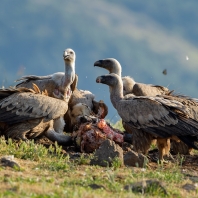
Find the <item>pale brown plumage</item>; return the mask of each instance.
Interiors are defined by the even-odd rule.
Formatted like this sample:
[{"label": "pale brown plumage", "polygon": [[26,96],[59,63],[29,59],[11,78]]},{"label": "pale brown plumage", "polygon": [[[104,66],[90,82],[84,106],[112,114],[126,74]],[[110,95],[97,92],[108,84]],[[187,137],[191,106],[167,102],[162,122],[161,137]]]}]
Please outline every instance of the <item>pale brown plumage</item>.
[{"label": "pale brown plumage", "polygon": [[[193,107],[190,107],[180,102],[170,98],[166,98],[162,96],[158,97],[140,96],[131,96],[124,100],[123,93],[123,86],[122,82],[121,77],[115,74],[111,74],[98,77],[96,81],[99,83],[108,84],[110,91],[110,98],[113,105],[122,119],[125,124],[132,129],[133,133],[133,142],[134,150],[142,152],[142,145],[139,144],[145,144],[144,146],[145,150],[143,152],[147,153],[149,147],[153,138],[161,138],[168,139],[174,136],[181,140],[191,147],[198,149],[198,122],[194,119],[190,118],[190,112],[193,111]],[[163,143],[160,148],[160,156],[160,160],[163,160],[163,156],[165,152],[162,152],[161,150],[165,149]]]},{"label": "pale brown plumage", "polygon": [[46,96],[46,90],[42,95],[38,89],[34,84],[34,90],[21,87],[19,88],[0,89],[0,122],[1,134],[5,135],[7,138],[20,139],[24,140],[37,137],[41,135],[44,135],[53,141],[57,141],[59,143],[67,143],[71,141],[70,137],[65,135],[56,133],[53,128],[54,120],[59,118],[63,116],[66,112],[68,107],[68,103],[64,101],[50,97]]},{"label": "pale brown plumage", "polygon": [[[108,109],[104,102],[98,101],[100,102],[95,101],[95,97],[94,94],[87,90],[80,90],[76,88],[72,94],[70,99],[69,102],[69,107],[67,112],[64,117],[66,123],[65,128],[66,131],[68,132],[72,132],[75,125],[79,119],[80,116],[84,116],[85,115],[89,116],[91,113],[98,114],[98,112],[100,108],[101,102],[105,107],[106,111],[103,112],[102,117],[103,118],[107,115],[108,111]],[[89,114],[88,112],[89,110]]]},{"label": "pale brown plumage", "polygon": [[[131,97],[126,95],[130,94],[134,94],[136,96],[151,96],[164,95],[168,95],[172,94],[173,91],[171,91],[167,88],[162,86],[140,83],[135,82],[134,79],[129,76],[124,76],[126,77],[122,77],[123,85],[123,95],[126,97]],[[95,66],[101,67],[108,70],[109,72],[110,73],[114,73],[120,76],[121,76],[122,67],[121,66],[119,62],[115,59],[111,58],[106,58],[108,59],[99,60],[94,63],[94,67]],[[123,126],[125,130],[129,133],[132,133],[130,126],[129,128],[123,121]],[[158,144],[159,147],[162,144],[163,140],[164,139],[161,139],[156,142],[160,141]],[[178,149],[180,144],[181,144],[182,149],[184,147],[182,142],[180,143],[177,143],[177,147]],[[144,141],[142,144],[142,151],[148,150],[146,149],[148,148],[144,148]],[[167,141],[166,138],[164,141],[164,145],[167,145]],[[168,145],[166,151],[169,150],[170,146],[171,145]],[[169,153],[166,153],[166,155],[169,155]],[[174,140],[173,143],[171,144],[174,144]],[[185,153],[188,152],[187,150]],[[175,145],[174,148],[176,148]]]},{"label": "pale brown plumage", "polygon": [[[165,95],[170,93],[170,90],[167,88],[162,86],[149,84],[139,83],[135,82],[134,79],[128,76],[124,76],[126,77],[122,77],[123,83],[123,93],[124,95],[129,94],[133,94],[137,96],[154,96],[158,95],[165,94]],[[109,71],[109,73],[114,73],[120,76],[121,77],[122,68],[120,64],[116,59],[112,58],[106,58],[108,59],[99,60],[94,63],[94,66],[100,67],[105,69]]]},{"label": "pale brown plumage", "polygon": [[[18,80],[16,81],[23,81],[16,85],[16,87],[21,87],[32,88],[32,83],[36,84],[41,91],[46,90],[47,90],[49,96],[63,100],[67,102],[69,102],[69,100],[71,96],[77,85],[78,77],[75,73],[75,61],[76,57],[75,52],[71,49],[69,48],[65,50],[63,54],[63,58],[65,63],[65,72],[61,72],[55,73],[51,75],[45,76],[25,76]],[[63,124],[61,123],[63,122],[63,118],[59,118],[54,121],[54,125],[55,131],[59,133],[63,133],[64,127],[58,127]]]},{"label": "pale brown plumage", "polygon": [[76,57],[75,53],[71,48],[70,50],[69,48],[65,50],[63,54],[63,58],[65,63],[65,72],[58,72],[51,75],[45,76],[35,76],[33,75],[29,76],[25,76],[20,79],[16,80],[18,81],[22,81],[15,86],[17,87],[21,87],[32,88],[32,83],[36,84],[39,88],[41,91],[46,90],[47,90],[49,96],[52,97],[58,98],[67,101],[69,101],[72,92],[75,89],[78,79],[77,75],[75,75],[75,61]]},{"label": "pale brown plumage", "polygon": [[171,91],[167,88],[162,86],[149,84],[140,83],[136,83],[131,77],[127,76],[123,77],[122,76],[123,86],[123,95],[132,94],[136,95],[137,96],[148,96],[165,95],[170,95]]},{"label": "pale brown plumage", "polygon": [[70,100],[69,101],[69,106],[71,106],[71,107],[79,103],[83,103],[87,105],[91,110],[93,107],[93,102],[95,97],[94,94],[87,90],[81,90],[76,88],[71,96]]}]

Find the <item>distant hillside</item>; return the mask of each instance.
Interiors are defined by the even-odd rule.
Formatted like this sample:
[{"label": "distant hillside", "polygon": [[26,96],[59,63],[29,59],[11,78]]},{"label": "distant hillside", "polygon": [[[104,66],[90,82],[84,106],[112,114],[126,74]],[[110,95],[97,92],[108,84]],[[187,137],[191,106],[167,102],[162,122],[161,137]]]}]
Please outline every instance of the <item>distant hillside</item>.
[{"label": "distant hillside", "polygon": [[[111,105],[109,98],[108,88],[104,85],[99,85],[95,83],[96,76],[107,73],[107,72],[99,68],[94,68],[93,64],[96,60],[109,57],[113,57],[120,61],[123,67],[123,75],[131,75],[136,81],[146,83],[163,85],[182,93],[198,98],[197,90],[198,84],[197,74],[198,70],[197,63],[198,65],[198,30],[197,25],[198,13],[197,11],[198,1],[173,1],[169,0],[161,2],[157,0],[145,1],[129,1],[125,0],[121,1],[93,1],[89,0],[81,1],[54,1],[50,0],[20,1],[7,0],[1,2],[0,13],[0,60],[1,78],[0,83],[6,86],[13,85],[15,79],[27,74],[44,75],[50,74],[59,71],[63,71],[64,64],[62,58],[62,53],[64,49],[69,47],[75,50],[77,55],[76,66],[76,72],[79,76],[79,88],[91,90],[96,96],[96,99],[103,99],[110,106],[108,119],[115,118],[116,112]],[[167,69],[167,75],[162,74],[163,69]]]}]

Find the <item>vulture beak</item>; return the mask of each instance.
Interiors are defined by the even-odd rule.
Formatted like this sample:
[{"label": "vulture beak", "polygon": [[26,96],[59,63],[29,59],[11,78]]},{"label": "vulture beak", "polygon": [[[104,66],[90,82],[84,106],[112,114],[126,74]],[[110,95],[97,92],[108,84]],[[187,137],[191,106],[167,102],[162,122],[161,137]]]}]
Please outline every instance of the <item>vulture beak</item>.
[{"label": "vulture beak", "polygon": [[104,76],[98,76],[96,79],[96,83],[100,83],[104,84],[108,83],[106,82],[110,80],[109,79],[108,76],[102,75]]},{"label": "vulture beak", "polygon": [[94,66],[103,67],[103,60],[99,60],[95,62],[94,65]]},{"label": "vulture beak", "polygon": [[70,56],[71,55],[66,52],[68,51],[64,51],[63,58],[65,60],[67,60]]},{"label": "vulture beak", "polygon": [[96,78],[96,83],[101,83],[102,81],[102,76],[100,76]]},{"label": "vulture beak", "polygon": [[114,86],[115,82],[116,84],[115,78],[117,78],[113,75],[101,75],[103,76],[98,76],[96,79],[96,83],[100,83],[105,84],[109,86]]}]

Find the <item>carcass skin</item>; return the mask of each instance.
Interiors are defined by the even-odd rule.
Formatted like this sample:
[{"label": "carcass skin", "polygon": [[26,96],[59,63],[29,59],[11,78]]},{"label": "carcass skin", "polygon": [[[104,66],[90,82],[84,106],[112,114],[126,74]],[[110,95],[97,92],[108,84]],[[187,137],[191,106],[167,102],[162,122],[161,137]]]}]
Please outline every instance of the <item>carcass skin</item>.
[{"label": "carcass skin", "polygon": [[[145,144],[144,147],[149,148],[151,143],[150,139],[160,139],[159,146],[159,157],[162,162],[164,155],[166,152],[166,148],[169,144],[168,139],[174,137],[176,137],[194,149],[198,149],[198,120],[192,119],[189,112],[194,111],[193,107],[190,107],[176,100],[167,97],[159,96],[161,97],[141,96],[132,96],[124,99],[123,92],[123,85],[121,77],[113,73],[108,75],[100,76],[96,79],[96,82],[105,84],[109,86],[110,94],[110,98],[113,105],[122,119],[125,124],[130,127],[133,132],[133,142],[134,150],[138,152],[142,152],[142,148],[140,148],[140,144]],[[160,140],[162,139],[167,140],[166,142]]]}]

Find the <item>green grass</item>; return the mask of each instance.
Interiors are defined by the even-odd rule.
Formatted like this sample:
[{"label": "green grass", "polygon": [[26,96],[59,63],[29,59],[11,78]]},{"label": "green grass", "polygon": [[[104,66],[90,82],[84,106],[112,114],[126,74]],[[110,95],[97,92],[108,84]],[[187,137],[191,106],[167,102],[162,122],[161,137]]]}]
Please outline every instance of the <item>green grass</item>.
[{"label": "green grass", "polygon": [[[198,191],[192,191],[188,192],[182,189],[181,186],[186,183],[192,183],[182,172],[181,162],[169,165],[159,165],[155,164],[155,167],[140,168],[134,167],[127,167],[121,166],[119,160],[114,159],[113,167],[102,167],[89,165],[92,155],[88,156],[83,154],[77,159],[71,159],[67,153],[62,154],[62,148],[56,144],[47,148],[42,145],[33,143],[35,141],[21,142],[17,143],[10,140],[7,143],[4,138],[0,138],[0,156],[9,155],[14,155],[15,159],[20,165],[21,169],[15,169],[8,167],[0,166],[0,197],[37,197],[35,198],[44,197],[88,197],[138,197],[194,197],[198,196]],[[160,190],[152,187],[144,194],[124,190],[124,187],[133,183],[142,181],[145,179],[156,179],[163,182],[168,193],[168,195],[161,194]]]}]

